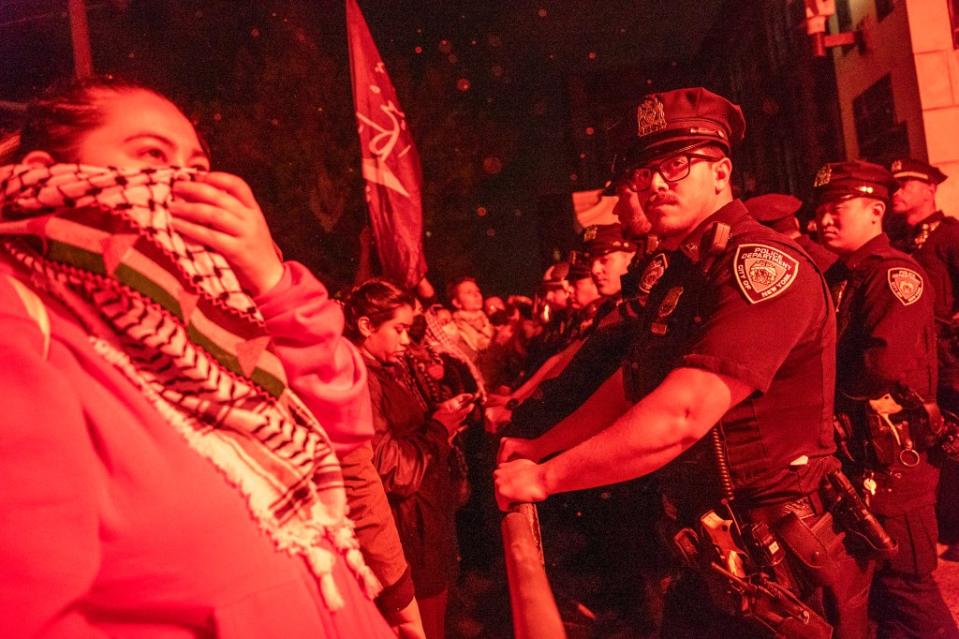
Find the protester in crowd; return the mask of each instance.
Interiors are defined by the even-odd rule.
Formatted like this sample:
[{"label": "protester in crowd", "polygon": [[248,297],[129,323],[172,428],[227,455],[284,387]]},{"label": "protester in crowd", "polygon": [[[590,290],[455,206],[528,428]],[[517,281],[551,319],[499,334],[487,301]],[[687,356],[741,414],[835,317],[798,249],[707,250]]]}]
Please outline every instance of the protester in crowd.
[{"label": "protester in crowd", "polygon": [[0,330],[3,444],[0,448],[0,623],[6,636],[65,636],[392,637],[370,598],[379,588],[363,561],[347,519],[337,452],[347,453],[373,436],[363,366],[354,348],[340,336],[343,316],[324,288],[302,265],[281,262],[251,188],[238,176],[210,171],[210,159],[188,118],[165,97],[134,84],[95,79],[50,92],[29,104],[21,131],[0,144]]},{"label": "protester in crowd", "polygon": [[[629,153],[628,180],[662,244],[640,265],[636,303],[639,309],[623,369],[608,378],[583,405],[546,433],[533,440],[503,439],[496,477],[497,496],[503,508],[511,502],[540,501],[552,494],[620,482],[658,472],[665,502],[664,529],[699,531],[676,545],[718,592],[735,593],[740,582],[707,566],[722,566],[709,535],[711,521],[730,519],[775,530],[777,547],[794,556],[789,565],[803,566],[798,543],[809,542],[828,550],[832,569],[827,575],[808,565],[800,575],[773,577],[796,597],[781,608],[777,597],[698,600],[695,616],[688,606],[668,605],[663,631],[696,636],[726,636],[750,632],[750,624],[813,623],[824,636],[831,630],[817,613],[824,614],[840,638],[865,635],[865,597],[868,581],[857,559],[845,550],[842,533],[818,497],[839,476],[832,431],[835,325],[828,294],[814,265],[792,241],[758,224],[732,194],[732,146],[743,139],[745,124],[740,107],[700,87],[647,95],[635,109],[635,139]],[[800,583],[828,584],[825,593],[800,589]],[[819,607],[819,594],[825,594],[825,607]],[[802,599],[806,609],[790,608]]]},{"label": "protester in crowd", "polygon": [[474,362],[478,359],[480,354],[487,350],[495,334],[495,329],[483,309],[484,298],[475,278],[465,276],[452,280],[447,287],[447,296],[453,308],[453,325],[457,338],[461,343],[462,348]]},{"label": "protester in crowd", "polygon": [[457,575],[457,551],[455,525],[458,491],[450,466],[453,439],[472,410],[476,395],[463,393],[441,403],[434,409],[409,381],[403,357],[410,343],[409,333],[414,317],[414,300],[412,296],[388,281],[375,279],[361,284],[352,291],[345,303],[346,333],[360,349],[368,369],[374,421],[373,460],[385,487],[410,569],[427,639],[441,639],[445,634],[445,614],[449,590]]}]

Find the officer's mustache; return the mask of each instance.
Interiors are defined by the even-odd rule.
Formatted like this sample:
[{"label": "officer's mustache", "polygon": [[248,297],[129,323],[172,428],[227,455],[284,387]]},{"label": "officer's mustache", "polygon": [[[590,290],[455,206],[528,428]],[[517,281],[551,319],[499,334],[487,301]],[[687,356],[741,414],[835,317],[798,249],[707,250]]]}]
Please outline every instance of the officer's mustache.
[{"label": "officer's mustache", "polygon": [[666,194],[658,196],[653,196],[647,201],[646,208],[656,207],[665,204],[677,204],[678,200],[676,197],[670,194]]}]

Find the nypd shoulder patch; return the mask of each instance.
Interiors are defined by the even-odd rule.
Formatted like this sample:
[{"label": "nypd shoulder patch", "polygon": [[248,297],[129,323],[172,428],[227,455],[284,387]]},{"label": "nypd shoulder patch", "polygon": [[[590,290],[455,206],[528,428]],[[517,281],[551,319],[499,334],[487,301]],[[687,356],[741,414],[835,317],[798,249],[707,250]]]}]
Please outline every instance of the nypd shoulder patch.
[{"label": "nypd shoulder patch", "polygon": [[748,301],[754,304],[774,298],[789,288],[795,282],[800,265],[797,259],[778,249],[764,244],[741,244],[737,249],[734,261],[734,275],[738,285]]},{"label": "nypd shoulder patch", "polygon": [[923,291],[923,279],[921,275],[912,269],[901,267],[887,269],[887,281],[891,291],[894,295],[903,305],[907,306],[913,304],[921,298]]}]

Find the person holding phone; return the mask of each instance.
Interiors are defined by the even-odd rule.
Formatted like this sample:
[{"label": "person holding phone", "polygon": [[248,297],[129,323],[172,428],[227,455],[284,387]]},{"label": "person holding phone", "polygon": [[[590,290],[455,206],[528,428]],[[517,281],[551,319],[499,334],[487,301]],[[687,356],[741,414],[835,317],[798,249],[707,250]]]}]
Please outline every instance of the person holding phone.
[{"label": "person holding phone", "polygon": [[445,636],[445,615],[448,592],[457,575],[457,552],[455,518],[457,494],[450,467],[454,437],[473,408],[474,394],[462,393],[442,403],[434,410],[410,380],[402,357],[410,343],[409,331],[414,319],[414,300],[412,295],[386,280],[372,279],[355,288],[345,302],[346,333],[360,349],[368,369],[375,428],[373,462],[378,470],[388,497],[409,567],[427,639],[437,639]]}]

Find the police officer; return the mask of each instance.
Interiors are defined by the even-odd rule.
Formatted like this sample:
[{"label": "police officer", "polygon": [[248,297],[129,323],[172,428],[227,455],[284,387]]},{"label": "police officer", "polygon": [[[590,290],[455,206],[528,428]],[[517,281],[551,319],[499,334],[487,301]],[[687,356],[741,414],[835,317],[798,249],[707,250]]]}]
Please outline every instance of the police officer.
[{"label": "police officer", "polygon": [[[896,243],[897,247],[913,256],[928,274],[928,284],[935,295],[935,312],[937,329],[939,367],[938,400],[943,409],[959,414],[959,323],[956,318],[959,308],[959,222],[938,210],[935,199],[938,185],[948,178],[938,168],[916,159],[902,158],[891,163],[890,168],[899,185],[892,198],[893,226],[905,229]],[[959,509],[956,504],[959,497],[959,465],[952,461],[945,461],[940,480],[940,495],[939,520],[941,538],[950,545],[942,558],[959,562]]]},{"label": "police officer", "polygon": [[568,279],[571,289],[571,307],[574,311],[574,315],[571,329],[568,335],[568,343],[585,337],[591,329],[599,307],[602,303],[604,298],[599,292],[592,278],[590,265],[585,263],[585,259],[577,252],[576,257],[578,261],[571,261]]},{"label": "police officer", "polygon": [[618,295],[621,288],[621,281],[636,253],[637,247],[635,242],[625,234],[622,226],[618,223],[588,226],[583,232],[582,239],[590,260],[592,277],[600,294],[608,298]]},{"label": "police officer", "polygon": [[747,525],[778,527],[785,519],[829,549],[829,570],[810,578],[832,585],[827,612],[840,637],[862,636],[867,580],[845,549],[819,494],[824,478],[838,468],[832,432],[835,326],[827,289],[811,260],[789,239],[757,223],[732,194],[730,149],[744,137],[745,122],[739,107],[701,87],[648,95],[636,109],[636,139],[629,159],[628,184],[636,193],[662,247],[645,259],[639,283],[643,311],[634,329],[629,366],[606,382],[580,408],[547,433],[533,440],[504,439],[495,478],[499,503],[543,500],[555,493],[623,481],[663,469],[662,487],[673,515],[680,525],[697,521],[725,499]]},{"label": "police officer", "polygon": [[879,637],[955,637],[956,627],[931,574],[937,564],[935,503],[938,471],[928,460],[917,405],[911,413],[898,403],[911,390],[928,403],[935,399],[936,362],[933,302],[927,275],[913,258],[893,248],[881,225],[889,196],[898,187],[891,173],[881,166],[859,161],[826,164],[817,174],[815,186],[817,222],[826,247],[840,258],[826,275],[836,303],[838,329],[836,402],[841,438],[852,478],[860,483],[873,511],[900,546],[897,556],[878,565],[871,592],[871,610],[877,622]]},{"label": "police officer", "polygon": [[940,401],[951,410],[959,409],[959,348],[948,348],[956,342],[954,317],[959,310],[957,291],[959,284],[959,220],[946,216],[937,208],[935,200],[937,185],[947,178],[939,169],[919,160],[901,159],[891,163],[891,172],[899,184],[892,196],[892,212],[908,229],[908,234],[897,243],[899,248],[912,255],[928,274],[928,283],[935,294],[935,314],[939,328],[940,346]]},{"label": "police officer", "polygon": [[539,363],[563,349],[567,343],[567,336],[573,322],[573,310],[571,306],[571,287],[568,281],[568,275],[570,266],[568,262],[559,262],[548,267],[543,276],[538,296],[548,310],[548,318],[542,331],[534,339],[529,348],[528,364],[537,367]]},{"label": "police officer", "polygon": [[791,238],[810,255],[816,264],[824,271],[830,267],[836,260],[836,256],[812,238],[801,231],[801,225],[797,215],[802,206],[802,201],[790,195],[777,193],[768,193],[747,199],[743,202],[750,214],[763,224]]}]

